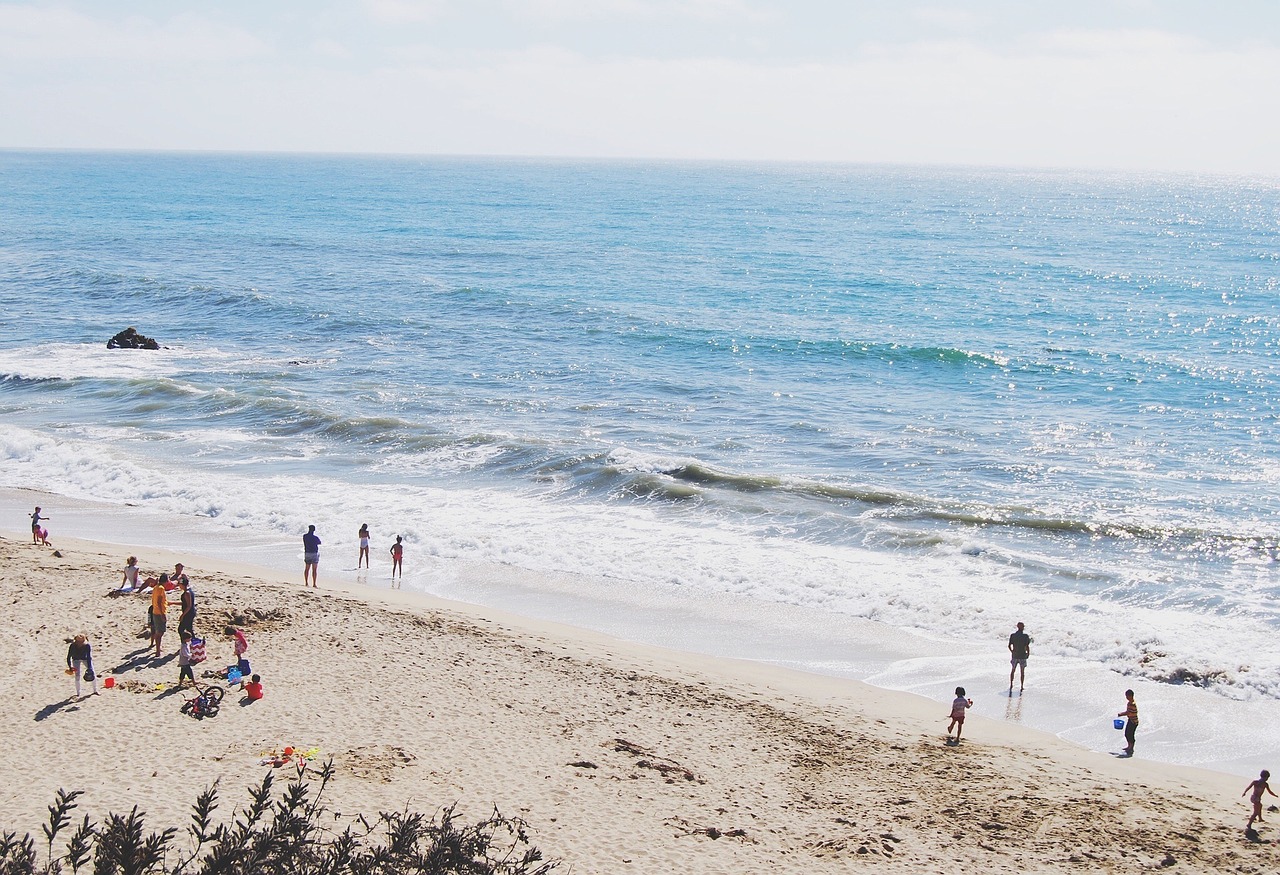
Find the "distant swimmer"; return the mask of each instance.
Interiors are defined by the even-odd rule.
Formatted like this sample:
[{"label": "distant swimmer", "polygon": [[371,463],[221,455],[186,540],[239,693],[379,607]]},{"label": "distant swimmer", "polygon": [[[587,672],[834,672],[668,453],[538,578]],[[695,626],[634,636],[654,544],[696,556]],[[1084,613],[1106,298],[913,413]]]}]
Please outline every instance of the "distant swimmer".
[{"label": "distant swimmer", "polygon": [[318,588],[317,580],[321,541],[315,533],[315,525],[310,525],[307,533],[303,535],[304,557],[304,588],[310,582],[311,586]]},{"label": "distant swimmer", "polygon": [[1008,647],[1011,654],[1011,669],[1009,683],[1010,692],[1012,692],[1015,673],[1020,670],[1020,691],[1025,688],[1025,674],[1027,661],[1029,657],[1029,650],[1032,640],[1030,636],[1024,632],[1024,623],[1018,621],[1016,631],[1009,636]]}]

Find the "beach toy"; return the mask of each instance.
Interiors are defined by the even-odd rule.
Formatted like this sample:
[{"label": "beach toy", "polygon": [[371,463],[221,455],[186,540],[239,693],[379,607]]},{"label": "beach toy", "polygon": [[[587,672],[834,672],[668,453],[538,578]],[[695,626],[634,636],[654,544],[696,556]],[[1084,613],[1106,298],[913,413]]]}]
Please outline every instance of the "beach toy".
[{"label": "beach toy", "polygon": [[232,667],[228,669],[227,680],[229,684],[234,684],[240,682],[242,675],[238,667]]},{"label": "beach toy", "polygon": [[115,678],[110,676],[104,679],[104,687],[109,689],[115,687]]},{"label": "beach toy", "polygon": [[1120,718],[1114,718],[1113,721],[1113,727],[1118,730],[1124,729],[1125,723],[1124,719]]},{"label": "beach toy", "polygon": [[293,755],[294,750],[292,746],[285,747],[283,752],[285,757],[289,757]]}]

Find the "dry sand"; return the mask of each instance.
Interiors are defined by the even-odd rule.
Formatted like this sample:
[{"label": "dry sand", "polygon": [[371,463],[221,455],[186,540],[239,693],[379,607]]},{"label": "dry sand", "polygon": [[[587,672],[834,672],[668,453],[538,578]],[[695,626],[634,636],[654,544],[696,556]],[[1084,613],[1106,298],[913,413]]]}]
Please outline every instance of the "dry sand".
[{"label": "dry sand", "polygon": [[[152,826],[184,825],[195,793],[217,780],[223,789],[224,815],[265,772],[263,753],[290,745],[333,757],[338,777],[326,793],[335,828],[359,814],[413,807],[429,812],[454,802],[466,820],[480,820],[496,807],[530,822],[537,846],[573,873],[942,872],[1280,871],[1280,827],[1269,822],[1253,840],[1242,831],[1249,812],[1236,777],[1089,752],[1026,728],[971,716],[961,746],[944,743],[948,703],[751,664],[668,652],[421,596],[367,588],[306,590],[273,571],[150,550],[58,539],[54,553],[11,531],[0,538],[0,591],[8,604],[0,651],[0,723],[8,754],[0,764],[0,829],[38,830],[57,788],[85,789],[81,809],[96,816],[138,805]],[[197,672],[231,662],[231,643],[220,632],[232,617],[242,619],[267,697],[245,707],[230,693],[218,717],[200,722],[179,713],[176,614],[160,661],[146,657],[144,597],[107,598],[129,553],[138,554],[144,573],[159,573],[181,557],[199,594],[198,632],[209,636],[210,659]],[[116,687],[76,703],[64,666],[68,637],[88,633],[100,675],[116,677]]]}]

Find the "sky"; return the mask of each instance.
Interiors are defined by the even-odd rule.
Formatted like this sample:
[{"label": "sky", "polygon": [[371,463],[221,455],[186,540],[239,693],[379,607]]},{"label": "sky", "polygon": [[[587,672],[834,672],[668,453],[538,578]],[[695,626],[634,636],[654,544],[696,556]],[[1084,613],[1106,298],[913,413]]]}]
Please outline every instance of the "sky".
[{"label": "sky", "polygon": [[1130,169],[1280,176],[1280,0],[701,0],[84,0],[0,2],[0,148],[279,151],[845,162]]}]

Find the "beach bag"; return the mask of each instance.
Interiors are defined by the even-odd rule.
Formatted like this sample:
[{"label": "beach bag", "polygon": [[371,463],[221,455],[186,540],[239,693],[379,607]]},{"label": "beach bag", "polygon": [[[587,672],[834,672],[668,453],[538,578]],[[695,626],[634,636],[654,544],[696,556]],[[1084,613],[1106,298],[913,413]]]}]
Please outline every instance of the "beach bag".
[{"label": "beach bag", "polygon": [[189,661],[192,665],[205,661],[207,655],[206,653],[205,640],[201,638],[192,638],[189,645]]}]

